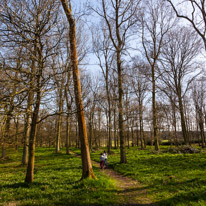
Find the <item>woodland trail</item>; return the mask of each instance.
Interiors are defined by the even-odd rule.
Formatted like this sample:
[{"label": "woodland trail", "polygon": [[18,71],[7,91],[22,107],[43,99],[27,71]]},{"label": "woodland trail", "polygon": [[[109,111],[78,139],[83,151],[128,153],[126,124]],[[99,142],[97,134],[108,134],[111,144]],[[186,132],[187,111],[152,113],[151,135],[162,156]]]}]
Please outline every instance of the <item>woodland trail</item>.
[{"label": "woodland trail", "polygon": [[[128,177],[126,177],[116,172],[112,169],[108,168],[107,168],[100,170],[107,176],[114,181],[117,188],[117,194],[119,197],[119,202],[121,202],[122,203],[117,205],[120,206],[127,206],[125,205],[132,206],[157,206],[157,204],[153,202],[152,201],[152,200],[147,197],[147,192],[146,188],[139,183],[139,182]],[[94,166],[100,168],[100,164],[97,162],[92,160],[93,167]],[[80,156],[72,152],[70,153],[74,155],[80,157]]]}]

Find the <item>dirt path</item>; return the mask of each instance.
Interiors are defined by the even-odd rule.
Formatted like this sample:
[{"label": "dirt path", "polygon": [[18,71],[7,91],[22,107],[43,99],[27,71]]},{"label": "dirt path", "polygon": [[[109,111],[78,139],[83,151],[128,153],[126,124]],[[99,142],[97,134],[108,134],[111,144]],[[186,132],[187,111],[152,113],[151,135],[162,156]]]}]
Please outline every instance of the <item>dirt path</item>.
[{"label": "dirt path", "polygon": [[[117,194],[122,205],[144,206],[148,205],[149,206],[156,206],[156,204],[151,201],[147,196],[147,191],[139,182],[128,177],[123,176],[120,174],[111,169],[107,168],[100,170],[111,179],[114,181],[117,187]],[[95,161],[92,161],[92,164],[97,167],[100,167],[99,163]],[[70,153],[76,156],[80,157],[80,156],[74,153]]]}]

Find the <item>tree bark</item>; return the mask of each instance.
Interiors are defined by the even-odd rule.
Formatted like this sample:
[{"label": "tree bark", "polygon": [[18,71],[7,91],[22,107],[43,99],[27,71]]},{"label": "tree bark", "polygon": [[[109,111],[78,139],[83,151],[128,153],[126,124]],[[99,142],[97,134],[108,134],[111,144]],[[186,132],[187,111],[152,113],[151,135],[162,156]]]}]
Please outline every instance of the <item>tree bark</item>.
[{"label": "tree bark", "polygon": [[109,136],[108,143],[108,154],[112,153],[111,152],[112,144],[111,129],[112,131],[111,116],[111,103],[110,99],[109,84],[108,77],[109,79],[109,66],[107,60],[108,59],[105,59],[106,63],[106,75],[105,79],[106,83],[106,92],[107,96],[108,108],[108,138]]},{"label": "tree bark", "polygon": [[120,161],[121,163],[125,163],[127,162],[126,158],[125,141],[124,131],[123,116],[123,95],[122,78],[122,71],[121,64],[120,51],[117,51],[117,60],[118,78],[118,84],[119,102],[118,106],[119,110],[119,127],[120,145]]},{"label": "tree bark", "polygon": [[69,146],[70,140],[70,121],[69,114],[67,114],[66,119],[66,154],[69,154],[69,150],[70,144]]},{"label": "tree bark", "polygon": [[18,150],[18,146],[19,132],[19,118],[17,115],[16,120],[16,128],[15,141],[15,150]]},{"label": "tree bark", "polygon": [[26,176],[25,181],[27,183],[32,183],[33,181],[34,175],[34,171],[35,153],[35,144],[36,140],[37,126],[38,117],[40,105],[41,95],[40,86],[40,82],[41,74],[37,75],[37,81],[38,89],[36,98],[36,102],[34,110],[32,117],[31,128],[29,140],[29,158],[28,163]]},{"label": "tree bark", "polygon": [[158,134],[157,121],[157,117],[156,102],[156,91],[155,76],[155,70],[154,65],[156,64],[153,64],[151,70],[152,68],[152,105],[153,121],[153,128],[154,136],[155,150],[158,151],[159,151],[159,141]]},{"label": "tree bark", "polygon": [[72,67],[73,75],[74,88],[75,96],[75,100],[77,109],[77,113],[79,130],[79,135],[81,143],[81,148],[82,168],[82,179],[87,178],[96,178],[94,173],[93,170],[91,162],[89,148],[87,135],[87,131],[84,113],[83,103],[81,91],[81,87],[79,74],[78,63],[77,55],[76,42],[76,30],[75,21],[72,15],[71,8],[71,2],[69,7],[66,0],[61,0],[62,5],[68,20],[70,26],[69,37],[70,42],[71,58]]},{"label": "tree bark", "polygon": [[188,145],[189,145],[189,140],[188,131],[187,131],[185,118],[183,105],[182,101],[182,97],[180,92],[178,92],[179,108],[181,120],[182,133],[184,140],[185,144]]},{"label": "tree bark", "polygon": [[63,107],[62,98],[60,98],[59,107],[59,113],[57,123],[57,127],[56,142],[56,153],[59,153],[60,152],[61,142],[61,138],[62,122],[62,113]]},{"label": "tree bark", "polygon": [[[38,59],[38,69],[34,68],[36,69],[31,73],[35,76],[33,76],[33,81],[37,81],[36,82],[36,87],[34,87],[34,88],[36,92],[36,98],[33,112],[32,114],[31,127],[29,139],[29,155],[27,169],[25,180],[26,183],[32,183],[34,178],[34,173],[35,153],[35,147],[37,131],[37,125],[39,113],[39,111],[41,100],[41,82],[42,74],[44,66],[43,59],[43,52],[42,54],[43,47],[39,41],[39,45],[37,45],[37,41],[35,40],[39,39],[39,37],[37,33],[35,37],[34,52],[36,59]],[[37,20],[37,26],[39,22],[39,15],[38,13]],[[33,83],[33,85],[35,85],[34,82]]]}]

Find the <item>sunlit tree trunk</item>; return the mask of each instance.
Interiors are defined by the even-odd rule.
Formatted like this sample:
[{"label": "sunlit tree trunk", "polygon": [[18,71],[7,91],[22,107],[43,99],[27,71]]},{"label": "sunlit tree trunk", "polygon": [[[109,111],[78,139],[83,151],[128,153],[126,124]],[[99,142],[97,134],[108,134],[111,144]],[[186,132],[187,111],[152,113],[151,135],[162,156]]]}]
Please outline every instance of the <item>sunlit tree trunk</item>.
[{"label": "sunlit tree trunk", "polygon": [[29,139],[29,157],[28,162],[26,175],[25,182],[28,183],[32,183],[34,178],[34,172],[35,154],[35,147],[37,131],[37,125],[40,105],[41,99],[41,80],[43,69],[43,56],[42,52],[43,48],[40,44],[37,48],[37,44],[34,49],[38,54],[38,68],[35,79],[36,81],[36,98],[33,113],[32,112],[31,129]]},{"label": "sunlit tree trunk", "polygon": [[62,92],[63,88],[63,84],[62,82],[61,87],[59,92],[60,92],[58,107],[59,105],[59,113],[57,123],[57,127],[56,142],[56,153],[59,153],[60,152],[61,142],[61,138],[62,124],[62,120],[63,104],[63,93],[62,95],[63,91]]},{"label": "sunlit tree trunk", "polygon": [[71,59],[71,65],[73,73],[73,77],[74,87],[76,106],[77,108],[77,112],[79,131],[79,135],[81,143],[81,147],[82,167],[82,179],[87,178],[95,178],[95,174],[94,174],[91,162],[88,142],[86,125],[84,113],[83,103],[81,91],[81,87],[79,74],[78,63],[77,55],[76,42],[76,30],[75,21],[72,15],[71,8],[71,2],[69,7],[66,0],[61,0],[62,5],[68,20],[70,26],[69,37],[70,41]]},{"label": "sunlit tree trunk", "polygon": [[38,116],[40,104],[40,90],[37,95],[36,103],[35,106],[32,118],[31,126],[31,130],[29,140],[29,158],[28,163],[26,176],[25,181],[27,183],[32,183],[33,181],[34,175],[34,171],[35,153],[35,144],[36,140],[37,126]]}]

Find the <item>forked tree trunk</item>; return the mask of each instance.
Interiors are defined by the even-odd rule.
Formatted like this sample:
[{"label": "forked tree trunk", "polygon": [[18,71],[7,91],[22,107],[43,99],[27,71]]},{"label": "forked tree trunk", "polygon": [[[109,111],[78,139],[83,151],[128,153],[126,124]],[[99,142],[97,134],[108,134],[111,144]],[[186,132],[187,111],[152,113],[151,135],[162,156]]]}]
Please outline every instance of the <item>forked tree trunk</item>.
[{"label": "forked tree trunk", "polygon": [[[36,94],[36,98],[33,112],[32,114],[31,127],[29,139],[29,155],[27,169],[25,180],[26,183],[31,183],[33,182],[34,174],[35,153],[35,147],[37,131],[37,125],[40,105],[41,99],[41,79],[44,65],[43,64],[43,59],[42,48],[38,48],[36,43],[35,41],[34,49],[34,53],[36,56],[34,57],[38,57],[38,58],[38,72],[35,67],[35,78],[33,78],[33,81],[36,81],[36,89],[35,87]],[[37,17],[38,21],[39,20],[39,14]],[[39,38],[36,35],[35,39]],[[37,24],[38,26],[38,22],[37,21]],[[38,56],[37,55],[38,52]]]},{"label": "forked tree trunk", "polygon": [[72,15],[71,8],[71,2],[69,7],[66,0],[61,0],[62,5],[68,20],[70,26],[69,37],[70,43],[71,59],[73,75],[74,88],[76,105],[77,109],[77,113],[79,130],[79,135],[81,143],[81,148],[82,168],[82,179],[87,178],[96,178],[92,167],[90,156],[88,141],[86,124],[85,120],[83,104],[82,96],[81,91],[81,87],[79,74],[78,63],[77,55],[76,42],[76,30],[75,21]]},{"label": "forked tree trunk", "polygon": [[35,59],[37,52],[36,48],[37,40],[37,36],[35,36],[34,47],[33,53],[33,57],[31,57],[31,73],[30,82],[31,82],[29,86],[28,97],[27,103],[26,118],[24,130],[23,145],[23,149],[22,164],[24,165],[28,164],[29,152],[29,140],[31,129],[31,128],[32,108],[34,99],[34,92],[35,74],[36,72],[35,61],[36,63]]}]

